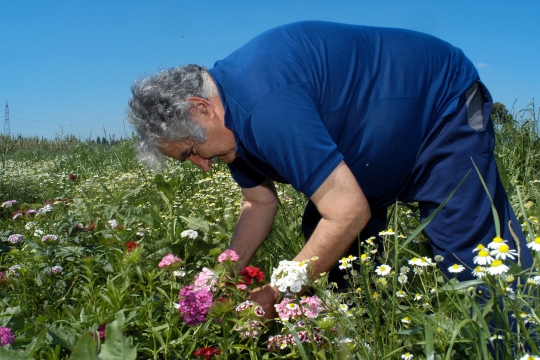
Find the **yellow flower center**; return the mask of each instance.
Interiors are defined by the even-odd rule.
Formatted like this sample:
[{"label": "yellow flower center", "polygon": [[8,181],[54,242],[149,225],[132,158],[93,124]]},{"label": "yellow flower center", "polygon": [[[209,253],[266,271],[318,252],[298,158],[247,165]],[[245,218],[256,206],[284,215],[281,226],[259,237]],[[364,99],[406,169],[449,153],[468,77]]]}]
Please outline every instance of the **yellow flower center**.
[{"label": "yellow flower center", "polygon": [[540,244],[540,237],[536,237],[535,239],[535,243]]},{"label": "yellow flower center", "polygon": [[361,257],[362,260],[365,260],[368,256],[366,254],[362,254]]},{"label": "yellow flower center", "polygon": [[500,260],[498,259],[494,261],[493,262],[491,266],[493,267],[497,267],[502,265],[504,263]]},{"label": "yellow flower center", "polygon": [[508,245],[504,244],[503,244],[499,246],[498,251],[501,253],[508,253],[510,248],[509,247]]},{"label": "yellow flower center", "polygon": [[480,245],[477,245],[476,249],[481,250],[485,248],[486,247],[482,244],[478,244]]},{"label": "yellow flower center", "polygon": [[493,239],[493,242],[498,243],[502,243],[503,241],[503,239],[501,237],[497,236]]},{"label": "yellow flower center", "polygon": [[454,269],[458,269],[461,267],[457,264],[455,264],[451,267]]},{"label": "yellow flower center", "polygon": [[489,252],[485,250],[480,250],[478,254],[479,257],[485,257],[489,256]]}]

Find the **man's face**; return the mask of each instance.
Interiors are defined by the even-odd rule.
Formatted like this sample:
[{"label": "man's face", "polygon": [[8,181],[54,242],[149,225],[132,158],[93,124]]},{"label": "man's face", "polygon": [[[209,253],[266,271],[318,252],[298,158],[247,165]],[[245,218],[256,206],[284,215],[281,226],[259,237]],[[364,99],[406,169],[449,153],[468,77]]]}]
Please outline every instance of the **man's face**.
[{"label": "man's face", "polygon": [[238,155],[236,152],[236,142],[233,134],[218,117],[198,116],[195,113],[195,119],[205,130],[206,142],[202,143],[193,140],[177,141],[170,141],[164,144],[159,150],[165,155],[181,161],[189,160],[199,167],[204,171],[209,171],[213,163],[218,159],[228,163],[233,162]]}]

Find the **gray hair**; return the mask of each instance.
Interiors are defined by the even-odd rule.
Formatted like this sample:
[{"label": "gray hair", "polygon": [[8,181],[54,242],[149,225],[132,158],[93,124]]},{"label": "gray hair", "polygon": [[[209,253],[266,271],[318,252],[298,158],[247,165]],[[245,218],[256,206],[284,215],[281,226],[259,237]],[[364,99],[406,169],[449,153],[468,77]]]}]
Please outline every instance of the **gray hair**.
[{"label": "gray hair", "polygon": [[135,129],[138,135],[137,151],[139,159],[146,165],[156,170],[163,169],[165,157],[158,149],[169,141],[177,141],[192,140],[202,143],[206,142],[205,129],[192,119],[189,113],[194,104],[186,99],[193,97],[207,99],[218,94],[217,89],[210,75],[205,67],[191,64],[160,71],[152,76],[142,79],[137,79],[131,87],[132,97],[129,101],[128,119]]}]

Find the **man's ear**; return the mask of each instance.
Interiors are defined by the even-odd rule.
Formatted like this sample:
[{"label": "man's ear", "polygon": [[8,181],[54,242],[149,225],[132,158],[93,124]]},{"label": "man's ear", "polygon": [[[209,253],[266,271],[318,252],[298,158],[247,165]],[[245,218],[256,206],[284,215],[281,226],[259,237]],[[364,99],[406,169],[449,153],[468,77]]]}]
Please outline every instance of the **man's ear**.
[{"label": "man's ear", "polygon": [[186,100],[193,104],[191,111],[195,110],[196,111],[202,114],[206,115],[210,113],[209,105],[210,106],[211,106],[208,101],[199,97],[191,97]]}]

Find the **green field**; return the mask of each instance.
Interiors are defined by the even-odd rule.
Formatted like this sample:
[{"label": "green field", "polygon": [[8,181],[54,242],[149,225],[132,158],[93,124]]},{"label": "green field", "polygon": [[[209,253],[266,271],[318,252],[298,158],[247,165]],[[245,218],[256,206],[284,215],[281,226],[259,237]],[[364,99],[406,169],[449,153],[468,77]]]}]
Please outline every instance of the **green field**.
[{"label": "green field", "polygon": [[[540,275],[536,273],[540,258],[534,249],[535,268],[523,271],[505,259],[508,270],[466,284],[444,278],[431,255],[419,223],[415,204],[398,203],[388,211],[389,230],[384,235],[384,251],[376,251],[376,246],[364,243],[364,258],[341,262],[359,264],[359,272],[343,269],[352,286],[340,290],[321,277],[311,284],[310,300],[317,296],[320,305],[306,305],[307,299],[289,294],[286,300],[292,315],[288,320],[262,321],[253,307],[243,310],[238,308],[258,281],[248,284],[243,275],[229,273],[229,263],[217,260],[229,243],[240,207],[240,190],[230,177],[225,164],[218,164],[207,174],[190,165],[171,162],[162,176],[143,168],[135,158],[132,138],[109,144],[70,137],[51,140],[6,136],[0,138],[0,310],[0,338],[11,343],[0,349],[0,359],[190,359],[478,359],[482,358],[519,359],[526,354],[538,354],[539,297]],[[497,131],[496,155],[504,183],[529,243],[540,237],[540,157],[539,120],[533,106],[512,116],[499,106],[493,116]],[[280,261],[292,259],[304,243],[300,225],[305,198],[288,186],[278,185],[280,205],[272,232],[250,264],[264,272],[266,284]],[[209,290],[210,302],[196,325],[177,310],[180,291],[185,291],[203,269],[212,269],[217,285]],[[169,266],[157,266],[168,253],[182,260]],[[412,259],[430,257],[422,264]],[[228,286],[244,282],[246,287]]]}]

